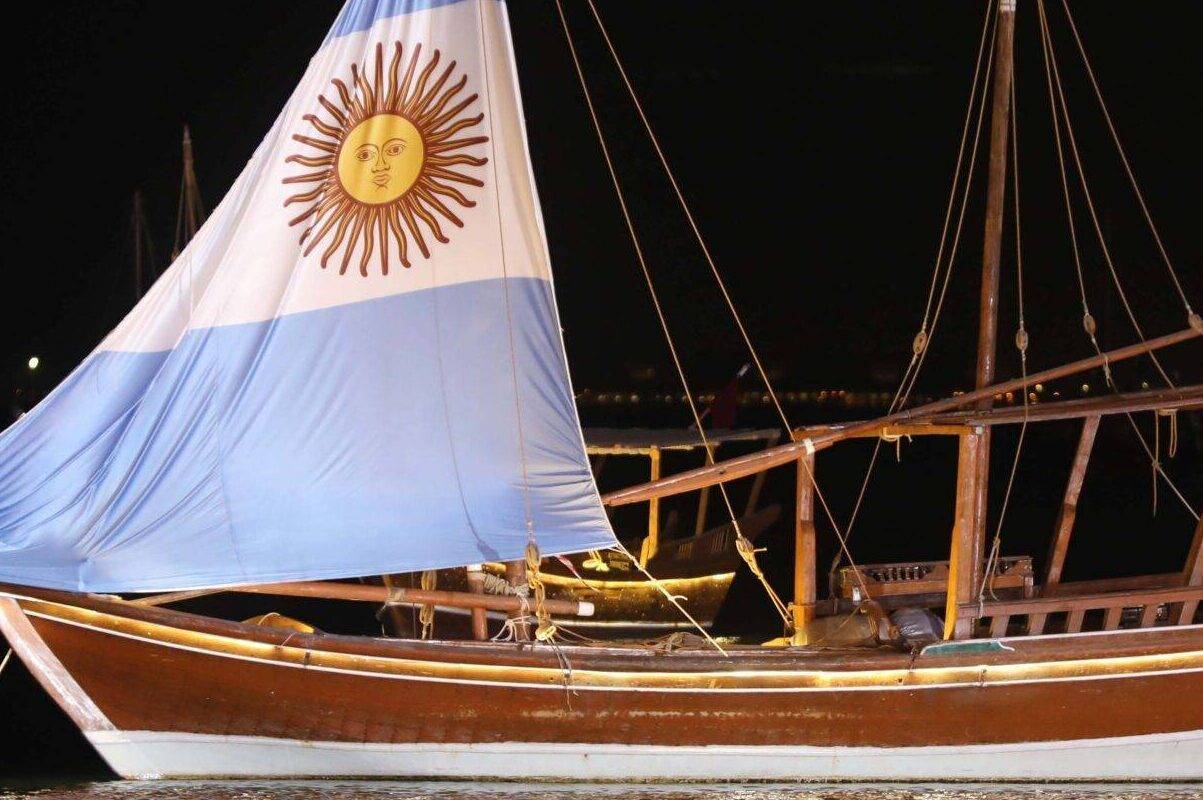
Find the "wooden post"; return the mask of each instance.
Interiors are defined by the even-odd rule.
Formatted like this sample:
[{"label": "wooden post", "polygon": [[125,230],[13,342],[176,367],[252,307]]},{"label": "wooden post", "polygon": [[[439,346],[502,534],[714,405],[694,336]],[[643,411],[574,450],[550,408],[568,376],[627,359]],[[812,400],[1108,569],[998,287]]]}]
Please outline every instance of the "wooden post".
[{"label": "wooden post", "polygon": [[[647,535],[641,547],[640,562],[645,568],[651,559],[655,557],[659,549],[660,519],[660,501],[658,497],[649,499],[649,510]],[[657,481],[661,476],[661,452],[659,448],[652,445],[649,449],[650,467],[650,481]]]},{"label": "wooden post", "polygon": [[1072,465],[1048,558],[1045,575],[1045,586],[1054,586],[1060,583],[1064,564],[1076,516],[1076,510],[1084,479],[1100,421],[1099,415],[1085,418],[1076,454]]},{"label": "wooden post", "polygon": [[974,562],[975,517],[977,502],[978,478],[977,466],[982,437],[981,427],[959,437],[956,506],[951,548],[945,617],[944,639],[966,639],[972,635],[973,617],[959,613],[960,606],[973,600],[980,565]]},{"label": "wooden post", "polygon": [[[706,521],[711,490],[711,486],[706,486],[701,489],[694,535],[699,536],[706,531]],[[707,465],[714,463],[714,449],[711,447],[707,447],[708,456],[706,461]]]},{"label": "wooden post", "polygon": [[[1183,580],[1185,585],[1192,586],[1203,584],[1203,518],[1197,525],[1183,571]],[[1199,601],[1188,601],[1183,603],[1178,613],[1177,624],[1192,624]]]},{"label": "wooden post", "polygon": [[[520,560],[505,562],[505,576],[507,581],[512,587],[527,586],[527,569],[525,560]],[[510,618],[514,620],[514,627],[515,639],[519,641],[531,641],[529,622],[517,622],[517,618],[523,616],[520,610],[509,613]]]},{"label": "wooden post", "polygon": [[813,478],[815,466],[815,457],[813,453],[807,453],[798,459],[796,483],[795,553],[794,596],[791,606],[793,626],[792,645],[808,645],[807,627],[814,616],[814,607],[816,600],[816,534],[814,520],[814,487]]},{"label": "wooden post", "polygon": [[[483,608],[473,608],[471,612],[472,632],[475,641],[484,641],[488,639],[488,630],[487,611]],[[467,566],[467,581],[470,592],[474,594],[485,594],[485,579],[481,564]]]},{"label": "wooden post", "polygon": [[[1003,225],[1013,71],[1013,45],[1015,0],[1000,0],[995,45],[994,81],[991,117],[991,133],[982,268],[976,382],[975,388],[981,389],[994,383],[996,368],[997,333],[1002,229]],[[987,429],[979,438],[974,449],[972,508],[969,515],[972,537],[970,550],[963,554],[969,558],[961,566],[973,565],[969,574],[974,592],[979,588],[986,536],[990,451],[990,433]],[[993,402],[988,396],[978,406],[988,410]]]}]

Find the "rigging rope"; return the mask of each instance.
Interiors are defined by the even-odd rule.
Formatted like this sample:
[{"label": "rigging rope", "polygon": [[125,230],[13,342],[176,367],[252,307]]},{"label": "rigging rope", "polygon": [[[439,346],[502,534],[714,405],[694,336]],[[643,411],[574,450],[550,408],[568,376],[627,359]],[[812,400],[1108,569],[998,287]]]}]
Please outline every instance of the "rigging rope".
[{"label": "rigging rope", "polygon": [[[660,162],[745,344],[786,430],[796,441],[796,435],[709,249],[639,98],[630,80],[593,0],[587,0],[602,36]],[[793,622],[789,611],[765,576],[756,559],[757,550],[741,531],[724,485],[720,482],[719,489],[735,526],[737,551],[763,587],[787,626]],[[697,409],[678,359],[640,248],[636,243],[636,250],[666,337],[698,429],[707,450],[707,463],[714,464],[713,450],[706,441]],[[809,464],[803,459],[801,463],[841,544],[842,552],[848,553],[845,538],[829,509]],[[562,8],[556,0],[565,32],[571,44],[571,37]],[[616,191],[621,195],[621,190],[607,153],[607,160]],[[592,120],[600,140],[603,136],[595,113]],[[587,96],[588,91],[578,62],[576,68]],[[634,239],[635,233],[628,217],[628,228]],[[624,217],[627,213],[625,202],[622,202]],[[847,558],[853,564],[850,553]]]},{"label": "rigging rope", "polygon": [[[706,449],[708,462],[713,463],[713,455],[697,409],[696,402],[687,380],[662,308],[637,234],[591,96],[562,5],[561,0],[554,0],[573,62],[612,183],[615,189],[621,212],[629,234],[666,342],[701,438]],[[744,538],[724,484],[719,483],[719,488],[732,520],[738,538]],[[766,582],[762,582],[774,603],[775,607],[787,623],[790,618],[780,599]],[[679,610],[684,611],[680,604],[640,565],[640,569],[670,598]],[[685,614],[716,648],[723,650],[692,617]]]},{"label": "rigging rope", "polygon": [[[1075,157],[1081,183],[1112,278],[1139,338],[1144,341],[1144,336],[1128,302],[1113,266],[1091,200],[1084,173],[1073,139],[1064,92],[1062,87],[1046,12],[1043,0],[1037,0],[1044,64],[1058,158],[1074,257],[1081,293],[1084,327],[1096,352],[1102,354],[1096,335],[1097,326],[1089,311],[1079,248],[1073,217],[1073,210],[1060,134],[1059,117],[1064,115],[1067,131]],[[1161,466],[1157,457],[1137,425],[1131,412],[1124,412],[1130,427],[1147,455],[1154,471],[1163,479],[1191,516],[1198,520],[1200,515]],[[1119,393],[1109,366],[1105,361],[1103,367],[1107,385],[1115,393]],[[1154,353],[1150,352],[1149,356],[1168,385],[1174,385],[1162,368]],[[1197,316],[1192,313],[1189,320],[1192,327],[1200,328],[1203,323],[1196,324]]]},{"label": "rigging rope", "polygon": [[1169,257],[1158,230],[1155,224],[1110,114],[1100,87],[1069,7],[1067,0],[1062,0],[1062,5],[1076,44],[1113,141],[1116,147],[1125,171],[1162,259],[1188,315],[1188,320],[1197,316],[1193,310],[1176,270]]},{"label": "rigging rope", "polygon": [[[902,408],[909,400],[920,373],[941,315],[959,247],[980,142],[987,88],[993,71],[994,35],[997,23],[993,2],[988,2],[983,24],[957,160],[930,286],[928,303],[920,329],[912,344],[912,356],[889,407],[889,414]],[[876,440],[862,483],[845,529],[845,536],[850,538],[880,454],[881,437]],[[962,170],[966,137],[974,115],[975,100],[980,86],[981,92],[977,105],[976,123],[964,188],[959,192],[959,183]],[[942,267],[948,232],[948,222],[959,193],[961,201],[946,269]],[[834,591],[835,577],[842,559],[842,553],[838,551],[828,570],[829,587]],[[932,316],[931,300],[939,283],[940,291]],[[938,280],[943,271],[942,285]]]}]

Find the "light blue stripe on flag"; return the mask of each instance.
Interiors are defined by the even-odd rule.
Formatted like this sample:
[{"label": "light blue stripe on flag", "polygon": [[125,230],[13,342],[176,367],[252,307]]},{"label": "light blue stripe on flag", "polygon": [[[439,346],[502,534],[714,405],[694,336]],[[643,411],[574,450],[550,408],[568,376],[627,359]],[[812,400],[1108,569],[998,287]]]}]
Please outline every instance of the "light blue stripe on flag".
[{"label": "light blue stripe on flag", "polygon": [[327,37],[327,41],[352,33],[368,29],[378,20],[454,4],[469,0],[349,0],[343,9]]}]

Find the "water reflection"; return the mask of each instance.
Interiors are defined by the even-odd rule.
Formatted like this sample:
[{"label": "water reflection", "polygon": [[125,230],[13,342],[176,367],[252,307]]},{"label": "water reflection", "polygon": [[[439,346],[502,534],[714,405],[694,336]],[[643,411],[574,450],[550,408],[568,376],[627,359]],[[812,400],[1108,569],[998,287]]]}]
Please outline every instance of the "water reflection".
[{"label": "water reflection", "polygon": [[593,797],[602,800],[1026,800],[1181,800],[1203,797],[1203,787],[1185,785],[1123,786],[1076,785],[1068,786],[962,785],[782,786],[666,786],[527,784],[410,783],[354,781],[160,782],[128,782],[114,781],[42,788],[28,787],[0,791],[0,800],[163,800],[181,799],[196,800],[582,800]]}]

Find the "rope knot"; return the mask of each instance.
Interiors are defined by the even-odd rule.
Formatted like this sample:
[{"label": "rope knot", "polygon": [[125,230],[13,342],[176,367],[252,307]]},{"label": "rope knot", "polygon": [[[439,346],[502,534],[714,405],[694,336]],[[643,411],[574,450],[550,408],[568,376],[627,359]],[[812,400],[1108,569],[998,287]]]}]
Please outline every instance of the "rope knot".
[{"label": "rope knot", "polygon": [[1188,320],[1189,327],[1196,331],[1196,332],[1203,333],[1203,318],[1197,313],[1193,311],[1189,313]]}]

